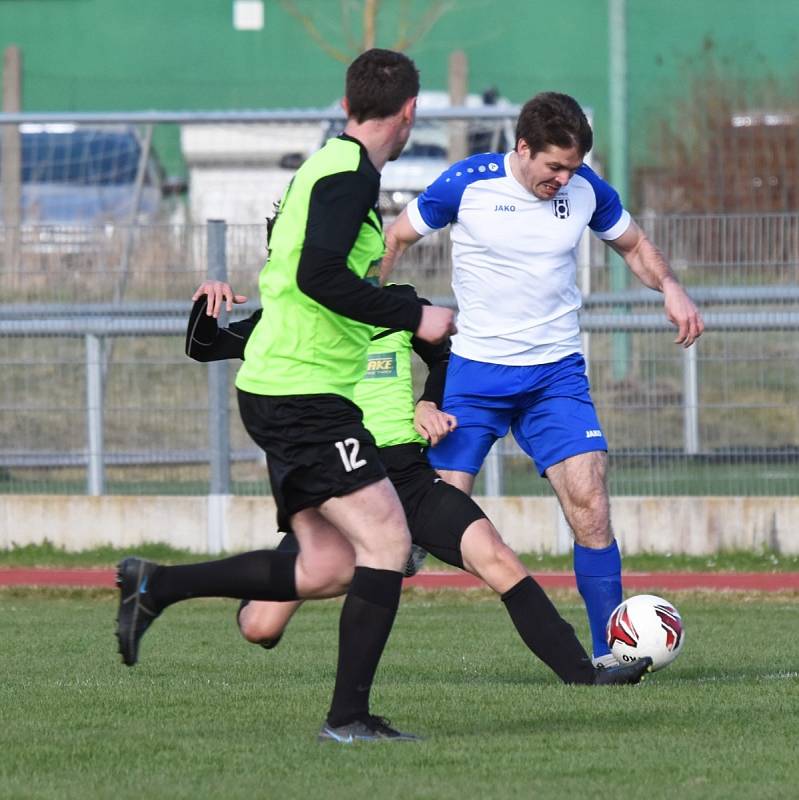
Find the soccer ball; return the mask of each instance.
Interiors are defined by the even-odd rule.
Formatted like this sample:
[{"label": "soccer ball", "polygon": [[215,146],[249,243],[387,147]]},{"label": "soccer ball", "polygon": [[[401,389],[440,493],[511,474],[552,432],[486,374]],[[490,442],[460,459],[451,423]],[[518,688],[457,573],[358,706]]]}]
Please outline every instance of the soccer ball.
[{"label": "soccer ball", "polygon": [[685,635],[680,615],[674,606],[663,598],[652,595],[638,595],[628,598],[615,608],[609,619],[606,630],[607,643],[618,662],[622,664],[630,663],[647,656],[652,657],[652,671],[664,668],[677,658],[684,645]]}]

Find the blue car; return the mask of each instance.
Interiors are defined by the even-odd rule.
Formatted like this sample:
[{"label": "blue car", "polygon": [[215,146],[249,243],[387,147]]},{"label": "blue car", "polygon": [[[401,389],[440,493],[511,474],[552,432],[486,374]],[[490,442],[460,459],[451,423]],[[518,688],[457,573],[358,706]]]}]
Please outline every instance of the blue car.
[{"label": "blue car", "polygon": [[21,150],[21,220],[24,225],[101,225],[109,223],[144,222],[154,220],[158,214],[162,195],[163,173],[154,154],[150,151],[141,166],[143,173],[140,192],[136,189],[143,149],[142,141],[134,128],[82,128],[71,125],[55,126],[24,125],[20,128]]}]

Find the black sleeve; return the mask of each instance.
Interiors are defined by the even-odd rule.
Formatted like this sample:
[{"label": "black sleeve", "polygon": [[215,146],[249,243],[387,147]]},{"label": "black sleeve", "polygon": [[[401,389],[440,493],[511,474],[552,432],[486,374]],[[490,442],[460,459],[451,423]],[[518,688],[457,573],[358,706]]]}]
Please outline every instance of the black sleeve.
[{"label": "black sleeve", "polygon": [[416,331],[421,320],[422,309],[420,303],[391,295],[357,277],[347,266],[347,257],[356,240],[358,233],[377,197],[377,185],[361,172],[344,172],[327,177],[317,182],[311,193],[305,240],[298,265],[297,282],[301,291],[322,305],[337,313],[363,323],[389,328]]},{"label": "black sleeve", "polygon": [[261,316],[262,311],[260,309],[247,319],[233,323],[227,328],[219,328],[216,318],[206,315],[207,298],[204,294],[194,303],[190,315],[187,330],[185,350],[186,354],[193,359],[203,363],[213,361],[236,358],[243,359],[245,346],[248,338]]},{"label": "black sleeve", "polygon": [[[434,402],[440,409],[443,399],[446,374],[450,353],[450,339],[446,338],[443,342],[432,344],[414,336],[411,340],[413,350],[425,363],[429,371],[422,394],[417,402],[424,400]],[[382,291],[396,296],[414,300],[422,305],[431,305],[430,301],[417,295],[415,288],[409,284],[387,284]]]},{"label": "black sleeve", "polygon": [[[412,341],[413,350],[420,356],[427,366],[429,371],[425,383],[423,391],[418,401],[431,401],[440,409],[443,402],[446,375],[450,354],[450,341],[449,337],[437,344],[432,344],[413,336]],[[429,300],[421,299],[422,305],[430,305]]]},{"label": "black sleeve", "polygon": [[242,340],[244,346],[255,327],[261,318],[262,314],[262,309],[258,309],[249,317],[243,320],[236,322],[230,324],[228,329],[221,329],[225,332],[238,337]]}]

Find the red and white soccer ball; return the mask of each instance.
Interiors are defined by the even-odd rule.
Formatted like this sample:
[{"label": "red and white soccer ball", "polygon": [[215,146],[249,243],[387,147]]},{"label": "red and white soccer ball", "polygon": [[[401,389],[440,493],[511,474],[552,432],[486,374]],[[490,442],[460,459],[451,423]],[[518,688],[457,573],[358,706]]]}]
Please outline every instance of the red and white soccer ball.
[{"label": "red and white soccer ball", "polygon": [[662,669],[675,660],[684,646],[685,634],[680,614],[672,604],[660,597],[652,595],[638,595],[629,598],[616,607],[609,618],[606,631],[607,643],[616,659],[622,664],[631,663],[648,655],[653,661],[652,670]]}]

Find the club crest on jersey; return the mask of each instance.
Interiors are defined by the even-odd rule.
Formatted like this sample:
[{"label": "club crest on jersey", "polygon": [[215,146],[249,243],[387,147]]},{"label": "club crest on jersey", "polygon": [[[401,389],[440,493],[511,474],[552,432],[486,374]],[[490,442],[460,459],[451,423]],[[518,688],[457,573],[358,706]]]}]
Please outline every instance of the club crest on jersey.
[{"label": "club crest on jersey", "polygon": [[368,356],[367,368],[365,376],[365,379],[388,378],[397,376],[397,364],[395,351],[390,353],[372,354]]},{"label": "club crest on jersey", "polygon": [[555,197],[552,201],[553,212],[557,219],[565,219],[569,217],[570,209],[568,197]]}]

